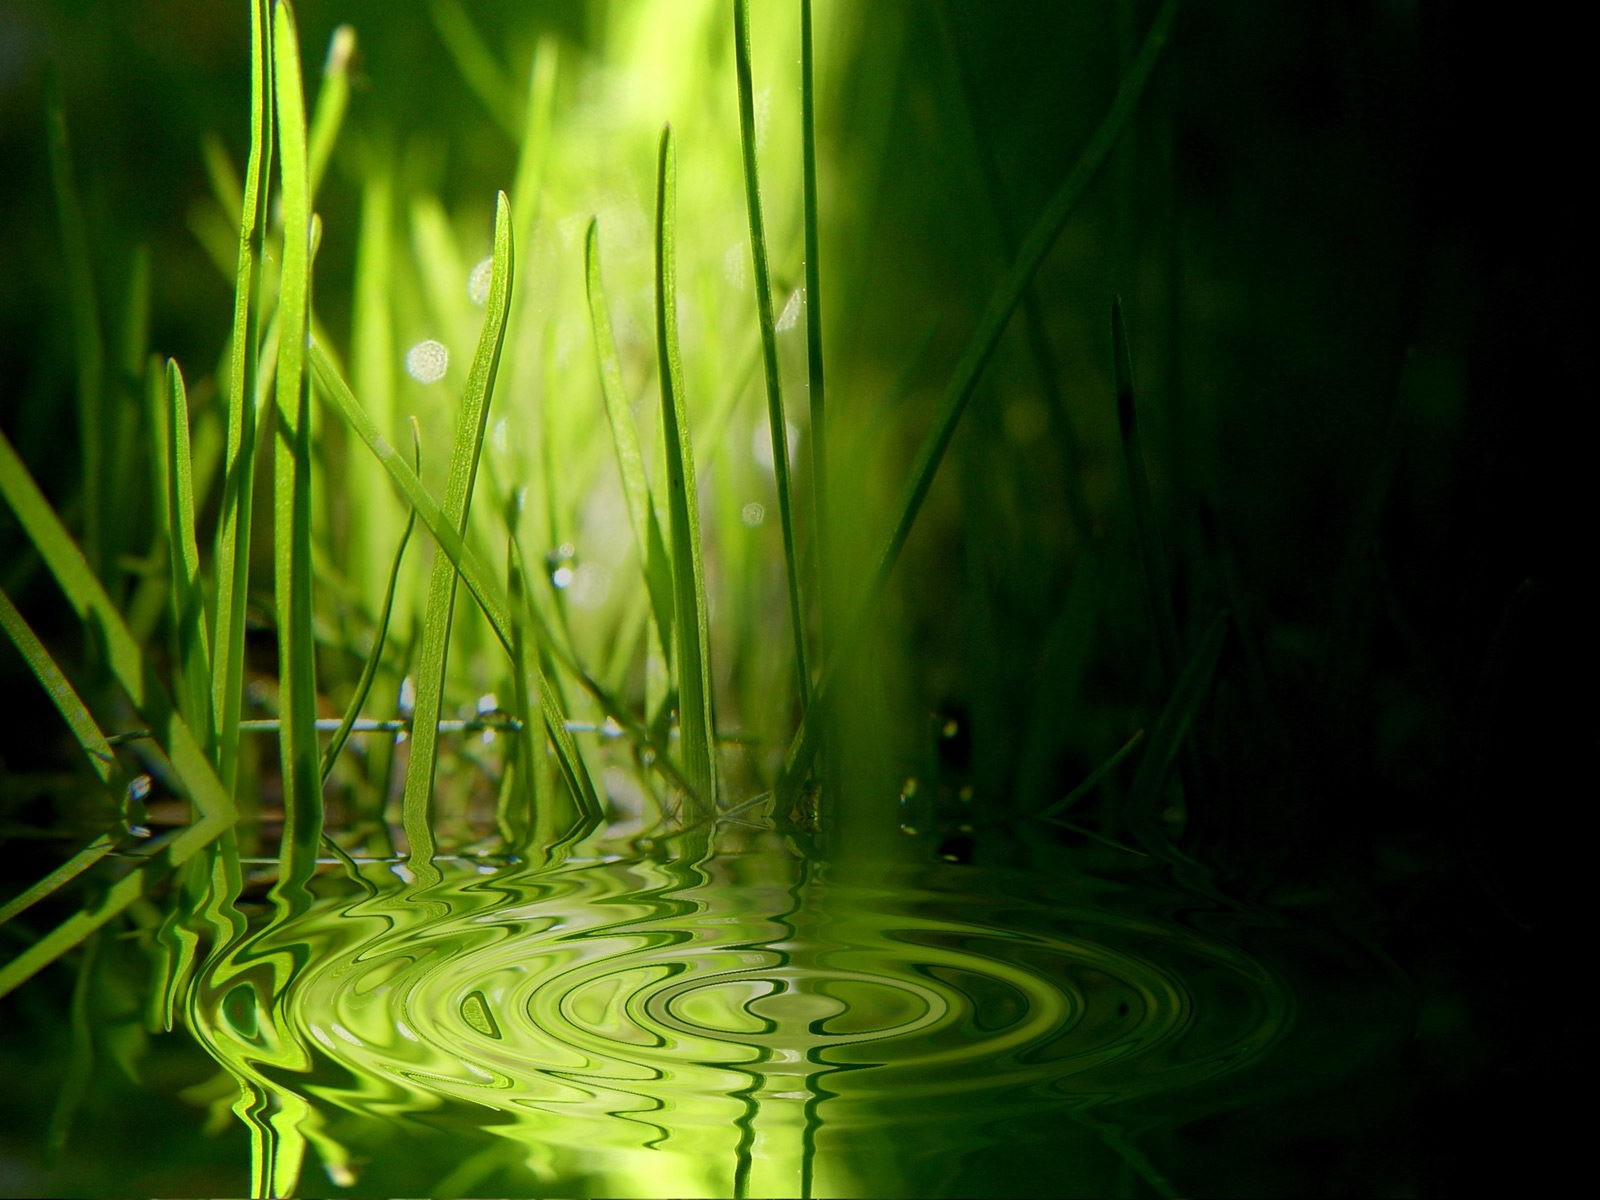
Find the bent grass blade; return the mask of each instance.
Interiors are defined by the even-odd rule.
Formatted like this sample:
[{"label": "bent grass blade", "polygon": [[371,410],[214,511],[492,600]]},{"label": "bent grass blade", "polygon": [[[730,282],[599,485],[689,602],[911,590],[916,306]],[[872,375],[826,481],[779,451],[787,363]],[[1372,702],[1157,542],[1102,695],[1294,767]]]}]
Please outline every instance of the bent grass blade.
[{"label": "bent grass blade", "polygon": [[1014,263],[994,293],[944,393],[935,419],[919,450],[899,508],[899,514],[870,579],[815,690],[817,698],[791,742],[778,787],[781,796],[792,798],[808,775],[819,744],[823,722],[815,717],[833,673],[833,664],[858,641],[887,584],[888,577],[910,533],[939,466],[969,402],[1014,313],[1053,244],[1103,166],[1122,131],[1133,114],[1158,61],[1177,14],[1180,0],[1166,0],[1153,20],[1136,59],[1122,81],[1111,106],[1064,181],[1022,243]]},{"label": "bent grass blade", "polygon": [[[416,681],[417,693],[413,739],[402,803],[402,823],[410,845],[412,871],[429,866],[433,855],[431,808],[450,631],[459,570],[447,554],[438,554],[432,567]],[[509,198],[502,191],[497,198],[491,282],[485,317],[458,416],[443,505],[445,521],[464,539],[487,421],[488,408],[498,369],[510,304],[514,269]]]},{"label": "bent grass blade", "polygon": [[170,612],[176,646],[180,710],[206,746],[212,745],[211,669],[199,552],[195,534],[195,507],[187,393],[181,370],[175,361],[169,360],[165,371],[167,532],[172,585]]}]

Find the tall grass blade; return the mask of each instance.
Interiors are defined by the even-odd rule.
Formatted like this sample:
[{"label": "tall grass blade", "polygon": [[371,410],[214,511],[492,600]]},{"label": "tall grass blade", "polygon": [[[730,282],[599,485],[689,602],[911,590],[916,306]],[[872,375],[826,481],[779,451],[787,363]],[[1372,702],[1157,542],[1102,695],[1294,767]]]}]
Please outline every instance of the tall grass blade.
[{"label": "tall grass blade", "polygon": [[656,221],[656,320],[674,585],[680,724],[684,760],[693,800],[714,811],[717,803],[714,751],[714,720],[705,578],[699,535],[697,490],[678,342],[674,235],[675,159],[670,126],[661,135],[658,161]]},{"label": "tall grass blade", "polygon": [[[325,786],[369,695],[382,660],[406,549],[415,523],[415,510],[410,510],[389,573],[383,600],[373,636],[373,642],[344,715],[325,748],[321,762],[320,779]],[[416,449],[417,469],[420,474],[420,434]]]},{"label": "tall grass blade", "polygon": [[1126,801],[1130,828],[1151,853],[1164,853],[1169,845],[1159,826],[1161,793],[1216,672],[1226,640],[1230,617],[1226,609],[1211,621],[1179,676],[1167,701],[1150,730],[1149,739]]},{"label": "tall grass blade", "polygon": [[815,552],[819,625],[819,657],[827,656],[827,641],[829,570],[829,476],[827,459],[825,361],[823,352],[821,266],[816,140],[816,106],[812,0],[801,0],[802,169],[807,351],[810,418],[810,440]]},{"label": "tall grass blade", "polygon": [[21,913],[70,882],[115,849],[116,841],[110,834],[101,834],[68,860],[0,906],[0,926],[4,925]]},{"label": "tall grass blade", "polygon": [[805,620],[800,588],[800,571],[796,544],[790,478],[787,426],[782,393],[766,239],[759,184],[749,24],[749,0],[734,0],[735,50],[739,100],[743,170],[766,389],[770,437],[784,553],[797,682],[802,714],[809,703],[811,682],[807,662]]},{"label": "tall grass blade", "polygon": [[94,1075],[94,1032],[89,1010],[93,989],[92,984],[100,938],[90,938],[79,960],[68,1009],[69,1045],[56,1102],[45,1134],[42,1157],[47,1168],[55,1170],[66,1148],[72,1125],[87,1094]]},{"label": "tall grass blade", "polygon": [[[876,606],[967,405],[1012,316],[1052,245],[1094,180],[1138,104],[1167,39],[1179,8],[1179,0],[1166,0],[1154,18],[1135,61],[1121,83],[1112,104],[1067,177],[1023,241],[1012,266],[996,290],[948,384],[931,428],[918,451],[892,530],[869,581],[816,689],[819,700],[831,677],[833,663],[855,643]],[[790,797],[807,776],[820,741],[822,723],[808,713],[791,743],[778,790]]]},{"label": "tall grass blade", "polygon": [[463,79],[501,129],[513,140],[521,131],[505,100],[514,90],[490,48],[472,22],[466,10],[455,0],[431,0],[430,9],[435,27]]},{"label": "tall grass blade", "polygon": [[1127,477],[1147,611],[1155,634],[1164,685],[1171,686],[1178,672],[1179,646],[1176,617],[1172,604],[1171,581],[1156,522],[1148,474],[1145,469],[1137,419],[1131,361],[1120,299],[1114,299],[1111,317],[1118,426]]},{"label": "tall grass blade", "polygon": [[350,25],[341,25],[333,31],[323,69],[323,77],[312,116],[309,135],[309,192],[315,198],[325,173],[347,109],[350,92],[349,66],[356,49],[356,32]]},{"label": "tall grass blade", "polygon": [[[379,461],[461,577],[498,639],[509,655],[513,644],[512,606],[503,588],[474,553],[417,476],[378,431],[323,348],[313,342],[309,357],[321,387],[351,428]],[[541,711],[556,750],[558,762],[580,806],[587,813],[598,813],[600,806],[589,775],[566,728],[566,719],[546,678],[542,683]],[[536,623],[542,643],[560,658],[563,653],[530,604],[515,610],[526,614]],[[638,724],[624,711],[610,707],[604,693],[592,688],[605,710],[633,733]],[[580,668],[566,656],[562,664],[580,680],[585,678]]]},{"label": "tall grass blade", "polygon": [[167,535],[172,583],[171,615],[176,645],[180,711],[206,746],[212,746],[211,669],[199,552],[195,534],[195,511],[189,431],[187,391],[178,363],[169,359],[165,374],[167,449]]},{"label": "tall grass blade", "polygon": [[1055,815],[1066,811],[1077,804],[1083,797],[1089,794],[1139,746],[1145,735],[1145,730],[1139,728],[1108,758],[1099,765],[1084,779],[1063,797],[1042,810],[1038,815],[1046,819],[1052,819]]},{"label": "tall grass blade", "polygon": [[[430,863],[433,851],[431,808],[448,647],[459,570],[447,554],[436,554],[432,570],[416,679],[417,693],[414,732],[402,803],[402,823],[411,848],[412,870]],[[486,428],[489,403],[498,369],[511,296],[514,269],[509,198],[502,192],[497,199],[491,281],[483,325],[457,420],[443,506],[445,519],[464,538]]]},{"label": "tall grass blade", "polygon": [[16,647],[66,723],[95,773],[106,787],[114,792],[118,790],[121,774],[113,749],[98,724],[53,658],[7,595],[0,590],[0,626]]},{"label": "tall grass blade", "polygon": [[643,459],[616,352],[600,268],[597,220],[591,219],[586,240],[586,274],[588,301],[602,391],[630,523],[662,649],[670,654],[673,602],[670,566],[659,521],[644,470]]},{"label": "tall grass blade", "polygon": [[274,12],[273,67],[284,235],[278,309],[279,334],[275,392],[277,432],[274,460],[274,557],[281,712],[280,751],[285,819],[277,894],[287,897],[300,890],[313,872],[322,834],[323,816],[316,731],[316,702],[312,591],[311,429],[304,354],[309,331],[312,221],[302,78],[295,19],[289,0],[279,0]]},{"label": "tall grass blade", "polygon": [[102,536],[106,502],[104,483],[106,476],[104,366],[104,338],[92,267],[87,224],[74,180],[64,101],[58,73],[52,64],[46,75],[47,141],[72,322],[83,495],[83,547],[87,560],[97,576],[106,577]]},{"label": "tall grass blade", "polygon": [[[503,798],[498,820],[503,840],[516,853],[525,854],[534,847],[547,847],[555,840],[546,775],[546,754],[542,724],[535,723],[528,685],[531,676],[536,682],[535,692],[543,682],[537,655],[528,656],[523,622],[513,620],[511,632],[512,714],[522,725],[514,741],[514,771],[517,786],[509,796]],[[514,608],[525,597],[525,577],[514,522],[507,540],[507,572],[509,593]]]},{"label": "tall grass blade", "polygon": [[513,226],[515,237],[530,239],[544,191],[544,176],[552,140],[557,82],[559,75],[560,41],[554,36],[546,33],[537,42],[530,71],[527,98],[521,133],[518,141],[519,151],[512,189],[513,203]]}]

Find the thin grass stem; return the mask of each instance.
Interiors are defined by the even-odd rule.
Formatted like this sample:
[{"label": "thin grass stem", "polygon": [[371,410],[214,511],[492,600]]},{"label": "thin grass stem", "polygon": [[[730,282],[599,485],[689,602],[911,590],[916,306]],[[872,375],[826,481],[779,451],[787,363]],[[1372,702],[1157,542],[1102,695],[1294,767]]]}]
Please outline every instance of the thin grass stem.
[{"label": "thin grass stem", "polygon": [[213,747],[213,728],[210,655],[199,552],[195,534],[195,511],[187,393],[181,370],[176,362],[169,359],[165,370],[166,422],[167,539],[172,583],[170,611],[177,654],[178,693],[181,711],[204,745]]},{"label": "thin grass stem", "polygon": [[656,317],[663,437],[665,450],[674,586],[680,724],[684,757],[693,801],[713,811],[717,806],[716,771],[713,754],[714,718],[706,585],[699,533],[697,488],[678,341],[674,223],[676,177],[671,125],[663,128],[658,155],[656,222]]},{"label": "thin grass stem", "polygon": [[757,152],[749,22],[749,0],[734,0],[735,50],[745,191],[763,360],[773,464],[786,569],[786,580],[801,714],[809,705],[811,682],[807,662],[805,618],[801,594],[790,477],[787,424],[782,393],[766,236],[761,202]]}]

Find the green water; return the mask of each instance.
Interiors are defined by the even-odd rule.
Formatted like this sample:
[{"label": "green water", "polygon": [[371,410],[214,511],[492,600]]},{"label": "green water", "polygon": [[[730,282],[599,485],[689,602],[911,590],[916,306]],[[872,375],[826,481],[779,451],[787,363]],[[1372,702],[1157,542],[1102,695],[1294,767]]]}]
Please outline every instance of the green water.
[{"label": "green water", "polygon": [[1144,1148],[1152,1132],[1232,1107],[1292,1078],[1292,1035],[1307,1004],[1295,992],[1292,954],[1278,966],[1248,948],[1264,938],[1288,945],[1280,923],[1204,904],[1173,890],[1079,874],[1051,877],[948,866],[904,867],[856,881],[771,849],[701,861],[598,858],[544,869],[458,864],[424,887],[401,864],[367,864],[357,882],[325,876],[322,897],[260,913],[201,963],[186,1009],[194,1036],[241,1085],[258,1189],[279,1194],[324,1192],[600,1196],[1054,1195],[1167,1192],[1175,1186]]}]

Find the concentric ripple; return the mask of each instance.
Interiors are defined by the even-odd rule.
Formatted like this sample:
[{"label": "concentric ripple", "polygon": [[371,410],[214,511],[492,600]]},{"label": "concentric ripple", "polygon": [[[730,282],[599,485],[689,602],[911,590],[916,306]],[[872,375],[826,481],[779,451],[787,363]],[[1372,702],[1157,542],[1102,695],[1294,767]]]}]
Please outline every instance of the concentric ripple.
[{"label": "concentric ripple", "polygon": [[409,1125],[488,1128],[527,1147],[527,1168],[542,1181],[601,1180],[609,1194],[730,1194],[733,1184],[775,1195],[814,1173],[817,1148],[864,1130],[960,1128],[971,1145],[983,1139],[978,1127],[1073,1111],[1212,1079],[1258,1056],[1284,1029],[1288,1005],[1269,972],[1242,951],[1165,919],[1116,915],[1098,903],[1044,903],[987,886],[981,899],[894,879],[871,889],[795,880],[735,861],[704,867],[646,861],[594,863],[538,873],[464,873],[424,889],[399,884],[357,899],[323,900],[250,933],[204,966],[191,995],[190,1024],[210,1052],[242,1082],[262,1137],[308,1136],[337,1179],[354,1162]]}]

